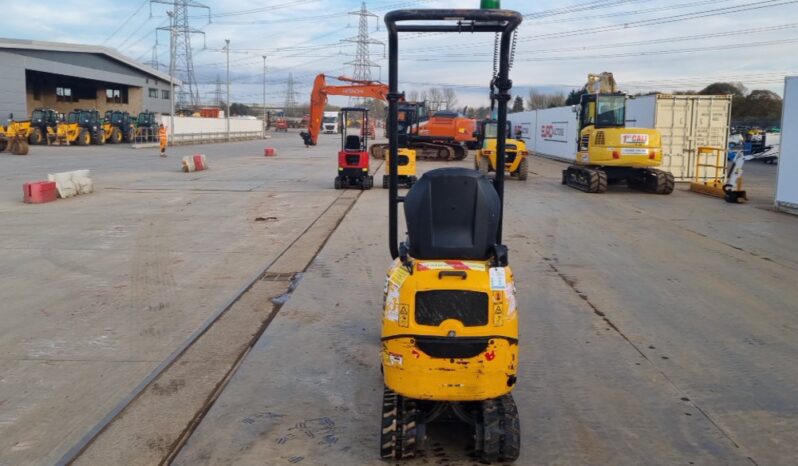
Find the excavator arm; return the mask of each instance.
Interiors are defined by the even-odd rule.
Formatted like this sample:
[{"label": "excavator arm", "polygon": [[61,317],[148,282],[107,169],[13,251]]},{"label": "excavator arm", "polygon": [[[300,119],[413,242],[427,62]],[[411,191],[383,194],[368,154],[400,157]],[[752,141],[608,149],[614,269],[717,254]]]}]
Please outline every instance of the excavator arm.
[{"label": "excavator arm", "polygon": [[329,86],[326,82],[327,75],[319,74],[315,79],[310,102],[310,117],[307,131],[300,134],[306,146],[316,145],[329,95],[336,95],[363,98],[370,98],[387,100],[388,86],[380,82],[356,80],[341,76],[333,79],[349,84],[345,85]]}]

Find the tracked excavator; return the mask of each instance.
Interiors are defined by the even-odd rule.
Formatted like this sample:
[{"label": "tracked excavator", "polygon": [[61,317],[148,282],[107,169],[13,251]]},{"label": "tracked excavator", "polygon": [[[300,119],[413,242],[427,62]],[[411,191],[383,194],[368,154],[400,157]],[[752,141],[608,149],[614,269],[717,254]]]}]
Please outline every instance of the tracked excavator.
[{"label": "tracked excavator", "polygon": [[581,98],[580,105],[576,110],[580,127],[576,163],[563,171],[562,183],[588,193],[601,193],[606,191],[608,184],[626,182],[630,188],[657,194],[670,194],[675,188],[674,178],[672,174],[656,168],[660,166],[662,161],[661,135],[657,130],[645,128],[628,128],[625,124],[625,105],[627,96],[619,91],[612,73],[590,74],[584,88],[587,92]]},{"label": "tracked excavator", "polygon": [[[464,118],[454,119],[449,114],[435,115],[431,118],[426,118],[426,109],[423,103],[401,101],[399,110],[400,147],[415,150],[418,158],[453,160],[460,160],[466,157],[468,153],[463,141],[474,139],[472,125],[463,122]],[[327,75],[319,74],[315,79],[310,101],[310,116],[307,131],[299,133],[307,147],[316,145],[321,129],[325,108],[330,95],[387,100],[388,86],[376,81],[364,81],[341,76],[334,78],[344,85],[327,85]],[[369,151],[372,157],[382,159],[388,147],[387,143],[372,144]],[[421,123],[428,120],[425,125]]]},{"label": "tracked excavator", "polygon": [[[383,377],[383,400],[380,421],[380,458],[392,462],[421,455],[434,433],[428,427],[440,420],[451,435],[463,435],[469,442],[474,459],[484,464],[514,462],[519,456],[521,445],[520,420],[511,391],[519,381],[519,316],[521,312],[507,246],[502,241],[505,170],[499,169],[492,181],[477,170],[450,166],[427,171],[403,197],[398,194],[400,113],[399,66],[400,35],[424,33],[490,33],[496,37],[496,66],[492,81],[496,103],[496,165],[502,168],[506,164],[508,102],[511,98],[510,67],[515,31],[524,18],[519,12],[497,9],[498,1],[482,2],[496,6],[483,9],[417,9],[392,11],[385,15],[389,44],[389,114],[388,123],[390,175],[388,181],[388,243],[393,262],[387,273],[384,288],[380,354]],[[451,426],[458,420],[471,432]],[[399,207],[404,207],[404,220],[400,226]]]},{"label": "tracked excavator", "polygon": [[[463,160],[468,154],[467,145],[475,141],[474,129],[476,125],[475,120],[467,119],[450,112],[438,112],[429,117],[425,104],[418,102],[400,102],[398,110],[399,147],[415,150],[419,159],[452,160]],[[388,143],[372,144],[370,151],[374,158],[383,159]]]}]

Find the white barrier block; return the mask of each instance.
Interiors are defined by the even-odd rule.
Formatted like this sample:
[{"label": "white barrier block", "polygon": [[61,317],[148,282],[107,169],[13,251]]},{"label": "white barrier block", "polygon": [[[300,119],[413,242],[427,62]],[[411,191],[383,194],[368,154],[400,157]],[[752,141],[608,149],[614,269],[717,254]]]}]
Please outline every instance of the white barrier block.
[{"label": "white barrier block", "polygon": [[182,164],[182,170],[185,172],[194,172],[195,170],[194,160],[193,156],[184,156],[182,159],[181,166]]},{"label": "white barrier block", "polygon": [[91,179],[89,170],[78,170],[76,171],[64,172],[52,174],[48,174],[48,180],[55,182],[59,197],[63,198],[67,198],[75,196],[79,194],[87,194],[93,192],[93,183]]},{"label": "white barrier block", "polygon": [[57,173],[55,174],[48,174],[48,181],[52,181],[56,183],[56,189],[60,198],[67,198],[75,196],[77,193],[77,189],[73,182],[70,173]]},{"label": "white barrier block", "polygon": [[77,190],[77,194],[89,194],[93,192],[93,182],[90,177],[90,170],[78,170],[73,172],[72,173],[72,180]]}]

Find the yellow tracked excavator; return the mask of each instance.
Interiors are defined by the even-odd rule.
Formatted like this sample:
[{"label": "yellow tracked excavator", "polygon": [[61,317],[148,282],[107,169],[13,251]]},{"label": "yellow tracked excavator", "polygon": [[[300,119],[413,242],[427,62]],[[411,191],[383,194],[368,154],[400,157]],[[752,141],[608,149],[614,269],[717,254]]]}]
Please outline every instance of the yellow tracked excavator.
[{"label": "yellow tracked excavator", "polygon": [[580,127],[576,163],[563,171],[562,183],[585,192],[598,193],[606,191],[608,184],[626,182],[630,188],[657,194],[670,194],[675,186],[673,174],[656,168],[662,164],[661,134],[655,129],[643,128],[628,128],[625,124],[625,108],[627,96],[618,89],[612,73],[605,72],[597,75],[591,74],[585,86],[586,93],[582,95],[580,104],[576,109]]}]

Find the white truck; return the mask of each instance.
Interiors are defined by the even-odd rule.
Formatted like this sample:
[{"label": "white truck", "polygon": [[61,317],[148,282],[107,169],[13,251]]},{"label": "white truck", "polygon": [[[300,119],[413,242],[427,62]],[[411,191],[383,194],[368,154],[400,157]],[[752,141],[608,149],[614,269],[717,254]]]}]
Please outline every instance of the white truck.
[{"label": "white truck", "polygon": [[329,112],[325,111],[323,116],[322,125],[322,134],[338,134],[339,130],[339,116],[338,112]]}]

